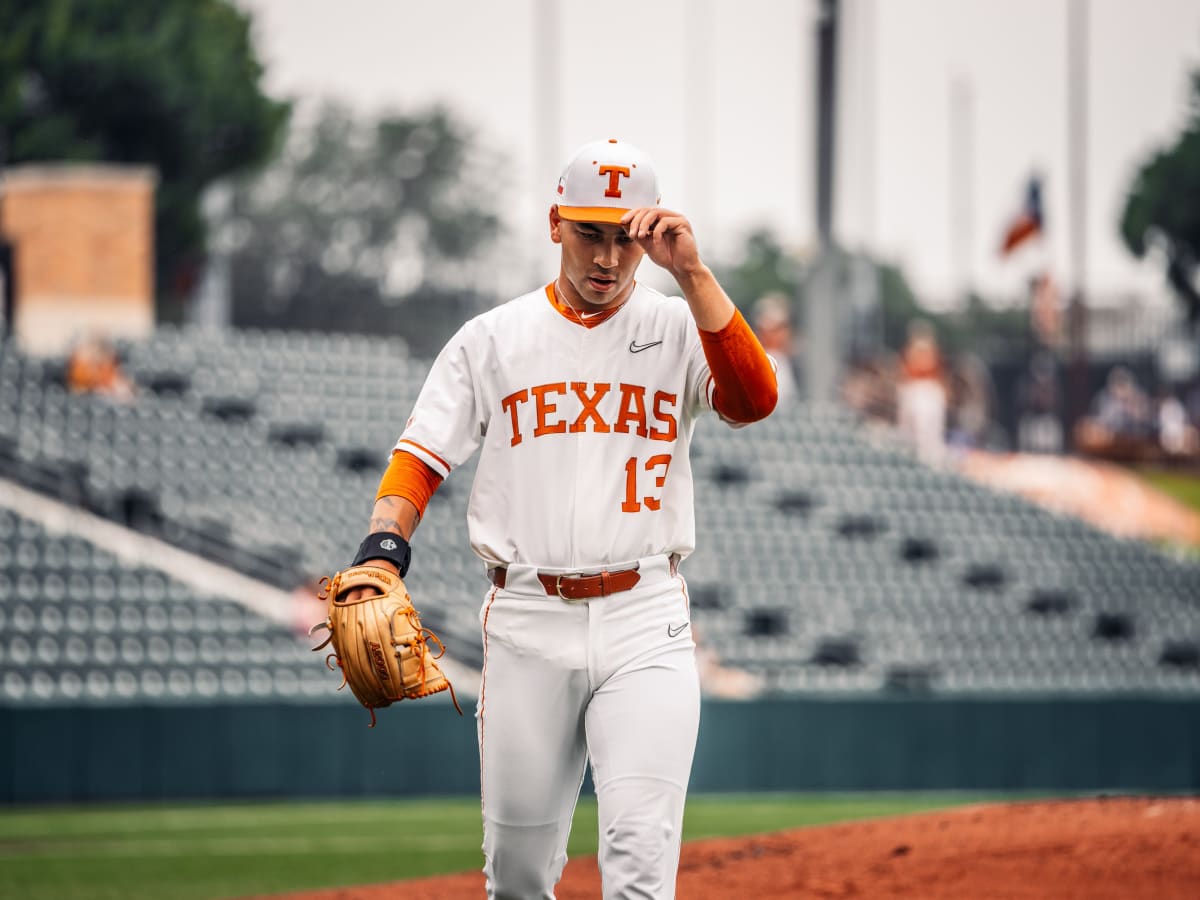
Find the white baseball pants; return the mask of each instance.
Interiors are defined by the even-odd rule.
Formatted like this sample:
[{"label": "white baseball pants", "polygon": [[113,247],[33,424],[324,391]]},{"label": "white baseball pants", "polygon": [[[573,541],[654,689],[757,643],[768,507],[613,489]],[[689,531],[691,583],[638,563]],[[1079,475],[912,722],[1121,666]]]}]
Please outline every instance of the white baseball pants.
[{"label": "white baseball pants", "polygon": [[569,829],[589,757],[597,793],[600,837],[599,860],[604,898],[674,898],[685,797],[698,729],[700,695],[685,585],[664,556],[640,560],[640,582],[628,591],[575,604],[549,596],[530,566],[510,566],[504,588],[490,590],[482,610],[485,660],[476,718],[480,748],[485,867],[488,897],[497,900],[551,900],[564,866]]}]

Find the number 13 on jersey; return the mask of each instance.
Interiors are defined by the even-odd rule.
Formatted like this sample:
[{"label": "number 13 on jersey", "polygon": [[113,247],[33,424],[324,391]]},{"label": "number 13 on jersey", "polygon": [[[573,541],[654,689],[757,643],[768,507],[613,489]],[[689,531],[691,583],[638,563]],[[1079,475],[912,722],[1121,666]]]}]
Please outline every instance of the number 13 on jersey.
[{"label": "number 13 on jersey", "polygon": [[653,478],[653,487],[660,491],[664,484],[672,458],[671,454],[658,454],[647,458],[644,464],[640,465],[638,457],[630,457],[625,465],[626,479],[625,498],[621,505],[622,512],[633,513],[640,512],[644,505],[648,510],[656,511],[661,508],[660,496],[648,495],[642,496],[639,503],[639,472],[651,473],[644,477],[643,482]]}]

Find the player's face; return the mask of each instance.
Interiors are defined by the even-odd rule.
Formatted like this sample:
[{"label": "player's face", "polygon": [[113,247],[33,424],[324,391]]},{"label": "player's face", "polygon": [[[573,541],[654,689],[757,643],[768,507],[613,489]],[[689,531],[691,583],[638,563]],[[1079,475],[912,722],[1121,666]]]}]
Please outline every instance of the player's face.
[{"label": "player's face", "polygon": [[632,291],[635,272],[644,254],[642,248],[628,235],[624,226],[617,224],[567,221],[560,218],[555,207],[550,212],[551,239],[562,246],[559,288],[570,295],[562,299],[576,306],[604,307],[624,301]]}]

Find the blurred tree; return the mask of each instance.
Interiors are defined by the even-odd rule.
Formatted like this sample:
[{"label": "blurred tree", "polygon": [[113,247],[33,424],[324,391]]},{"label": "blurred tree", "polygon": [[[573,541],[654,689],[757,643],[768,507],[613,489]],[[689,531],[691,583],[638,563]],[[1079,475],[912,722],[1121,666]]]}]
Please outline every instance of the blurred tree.
[{"label": "blurred tree", "polygon": [[744,241],[736,262],[718,269],[718,278],[737,307],[747,315],[755,301],[768,294],[781,293],[789,297],[796,297],[802,266],[784,248],[774,233],[761,227],[749,233]]},{"label": "blurred tree", "polygon": [[42,161],[100,161],[154,165],[160,178],[156,198],[156,272],[161,316],[178,319],[205,253],[205,228],[199,205],[202,192],[211,182],[263,162],[271,153],[288,116],[288,105],[266,97],[260,87],[262,71],[251,40],[249,17],[225,0],[0,0],[0,165]]},{"label": "blurred tree", "polygon": [[881,289],[884,323],[884,343],[890,350],[899,351],[906,343],[909,323],[915,319],[923,319],[933,324],[941,348],[949,354],[971,352],[990,358],[1018,352],[1024,354],[1030,344],[1029,310],[1021,306],[998,308],[988,303],[979,294],[971,292],[965,306],[944,311],[934,311],[925,307],[909,285],[902,269],[894,264],[883,262],[880,266]]},{"label": "blurred tree", "polygon": [[880,283],[880,293],[883,321],[883,339],[885,346],[894,351],[899,351],[906,342],[908,323],[917,318],[927,318],[931,315],[923,308],[908,282],[903,271],[898,265],[890,263],[881,263],[879,267]]},{"label": "blurred tree", "polygon": [[1024,304],[999,308],[988,303],[978,294],[973,292],[968,296],[966,307],[929,317],[937,328],[942,346],[949,353],[973,352],[988,360],[1006,358],[1014,355],[1025,358],[1034,346],[1029,310]]},{"label": "blurred tree", "polygon": [[434,354],[463,320],[490,302],[476,287],[489,282],[493,263],[486,254],[499,229],[490,193],[474,160],[475,148],[468,130],[441,109],[368,121],[335,104],[325,104],[306,122],[297,121],[279,161],[238,188],[234,205],[232,274],[233,320],[239,326],[304,328],[403,335],[418,355]]},{"label": "blurred tree", "polygon": [[[1028,310],[1024,307],[997,308],[974,293],[963,308],[937,312],[926,307],[910,285],[900,265],[875,258],[845,254],[843,260],[864,259],[878,270],[878,297],[881,326],[870,340],[883,342],[877,350],[899,351],[905,344],[909,322],[922,318],[933,324],[942,348],[950,354],[971,350],[988,358],[1027,352],[1031,340]],[[791,298],[801,294],[810,269],[788,252],[769,229],[758,229],[747,235],[733,262],[717,267],[718,278],[738,307],[748,314],[757,298],[779,290]],[[797,306],[795,328],[803,330],[803,311]],[[844,276],[849,267],[843,266],[839,283],[842,292],[849,288]],[[852,327],[849,320],[843,320],[842,330]]]},{"label": "blurred tree", "polygon": [[1155,152],[1135,175],[1120,222],[1121,235],[1126,245],[1136,257],[1143,258],[1151,248],[1160,249],[1165,257],[1168,281],[1187,309],[1188,316],[1194,327],[1200,328],[1200,291],[1197,286],[1197,270],[1200,265],[1200,71],[1192,74],[1192,93],[1189,118],[1182,132],[1171,147]]}]

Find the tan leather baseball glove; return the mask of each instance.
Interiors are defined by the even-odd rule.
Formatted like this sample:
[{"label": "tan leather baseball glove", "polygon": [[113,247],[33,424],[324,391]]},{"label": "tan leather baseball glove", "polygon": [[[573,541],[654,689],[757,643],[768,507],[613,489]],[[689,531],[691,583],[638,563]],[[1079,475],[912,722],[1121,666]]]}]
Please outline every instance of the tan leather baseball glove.
[{"label": "tan leather baseball glove", "polygon": [[444,653],[444,646],[434,633],[423,627],[402,579],[387,569],[366,565],[348,568],[320,581],[322,592],[317,597],[329,602],[327,621],[313,625],[310,635],[322,628],[328,629],[329,635],[314,651],[332,644],[333,652],[326,657],[326,665],[334,671],[334,662],[342,670],[343,680],[338,690],[348,685],[357,699],[371,712],[371,728],[376,724],[375,710],[405,699],[419,698],[449,690],[456,709],[462,714],[452,687],[436,662]]}]

